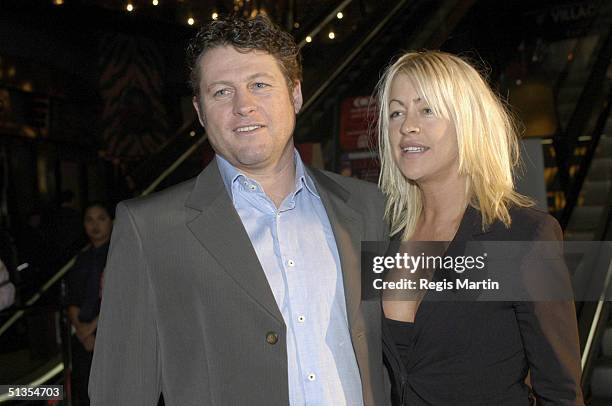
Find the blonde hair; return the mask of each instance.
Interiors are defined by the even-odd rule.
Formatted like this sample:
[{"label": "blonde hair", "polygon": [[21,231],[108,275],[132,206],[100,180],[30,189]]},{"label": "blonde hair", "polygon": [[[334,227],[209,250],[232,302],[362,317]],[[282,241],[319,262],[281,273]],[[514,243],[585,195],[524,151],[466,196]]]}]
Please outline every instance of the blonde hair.
[{"label": "blonde hair", "polygon": [[481,213],[483,231],[497,219],[508,227],[512,224],[509,209],[512,205],[524,207],[533,205],[532,200],[514,191],[513,169],[520,164],[517,130],[514,121],[505,106],[474,67],[459,57],[439,51],[407,52],[386,69],[377,86],[377,97],[379,106],[378,129],[378,146],[381,164],[379,186],[387,198],[385,217],[390,225],[391,235],[404,230],[403,239],[408,239],[414,232],[423,207],[421,191],[416,183],[406,179],[395,164],[389,138],[389,101],[392,82],[399,75],[406,75],[436,115],[452,121],[456,130],[459,160],[459,175],[466,175],[466,193],[470,204]]}]

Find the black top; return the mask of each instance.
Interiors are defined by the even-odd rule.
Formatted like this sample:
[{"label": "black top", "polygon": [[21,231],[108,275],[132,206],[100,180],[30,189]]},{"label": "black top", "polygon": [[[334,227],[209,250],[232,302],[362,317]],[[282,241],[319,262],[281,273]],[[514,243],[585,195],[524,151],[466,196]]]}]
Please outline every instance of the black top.
[{"label": "black top", "polygon": [[395,345],[401,359],[404,364],[408,364],[408,357],[413,343],[414,331],[414,323],[401,321],[390,319],[385,317],[384,319],[391,337]]},{"label": "black top", "polygon": [[80,308],[79,319],[82,322],[90,322],[98,316],[100,309],[100,284],[103,271],[106,265],[106,260],[110,243],[106,243],[97,248],[91,247],[79,254],[75,264],[68,274],[66,288],[66,305],[73,305]]},{"label": "black top", "polygon": [[[479,405],[528,406],[534,396],[538,405],[584,406],[580,384],[580,356],[574,303],[570,301],[547,302],[473,301],[449,302],[427,300],[429,292],[419,306],[412,329],[412,343],[407,348],[405,332],[400,333],[399,328],[410,328],[387,322],[383,323],[383,344],[385,360],[391,376],[393,405],[425,406],[432,405],[474,406]],[[448,253],[453,256],[466,241],[553,241],[562,239],[562,232],[556,220],[547,214],[533,209],[515,208],[510,210],[512,225],[508,229],[500,222],[495,222],[486,231],[482,230],[480,212],[468,206]],[[564,267],[559,276],[569,279],[568,270]],[[524,382],[529,371],[532,389]]]}]

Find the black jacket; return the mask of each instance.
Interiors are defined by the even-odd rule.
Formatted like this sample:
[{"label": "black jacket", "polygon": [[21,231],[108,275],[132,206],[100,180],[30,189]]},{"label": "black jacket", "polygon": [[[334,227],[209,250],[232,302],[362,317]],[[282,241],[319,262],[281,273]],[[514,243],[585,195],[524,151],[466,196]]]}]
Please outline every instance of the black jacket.
[{"label": "black jacket", "polygon": [[[424,405],[505,405],[512,406],[529,405],[535,396],[538,406],[553,405],[584,405],[580,384],[580,356],[574,303],[569,301],[545,302],[481,302],[477,301],[445,302],[427,300],[428,291],[415,316],[414,338],[406,365],[401,361],[387,326],[383,322],[383,344],[385,359],[392,379],[393,405],[419,406]],[[563,239],[561,230],[556,220],[549,215],[533,209],[517,208],[511,209],[512,225],[508,230],[500,221],[494,223],[483,233],[480,212],[468,206],[448,253],[465,241],[551,241]],[[529,372],[532,390],[524,381]]]}]

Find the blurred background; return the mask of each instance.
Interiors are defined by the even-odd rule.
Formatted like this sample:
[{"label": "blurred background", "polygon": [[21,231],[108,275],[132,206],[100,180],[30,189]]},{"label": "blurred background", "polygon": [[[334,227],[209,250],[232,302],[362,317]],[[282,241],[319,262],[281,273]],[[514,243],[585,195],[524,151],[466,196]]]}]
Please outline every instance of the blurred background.
[{"label": "blurred background", "polygon": [[[592,241],[611,240],[612,117],[609,106],[612,99],[612,2],[601,0],[565,1],[525,0],[0,0],[0,255],[16,288],[16,304],[0,312],[0,384],[63,384],[67,392],[64,401],[8,402],[6,394],[0,393],[0,404],[78,404],[71,401],[74,322],[70,319],[68,298],[78,286],[87,290],[87,283],[70,281],[72,269],[93,246],[92,234],[85,231],[83,211],[89,201],[105,202],[109,217],[117,201],[155,191],[197,175],[214,155],[194,114],[185,65],[185,45],[201,24],[230,13],[252,16],[263,13],[292,33],[302,48],[304,71],[304,107],[298,117],[295,139],[304,161],[313,166],[376,182],[379,168],[371,148],[375,107],[370,98],[383,68],[402,50],[439,49],[475,60],[523,124],[524,167],[517,180],[520,189],[561,222],[567,240]],[[584,373],[583,386],[590,405],[612,405],[612,326],[607,301],[577,303]],[[584,267],[582,253],[567,259],[571,273]],[[604,290],[610,280],[597,281]]]}]

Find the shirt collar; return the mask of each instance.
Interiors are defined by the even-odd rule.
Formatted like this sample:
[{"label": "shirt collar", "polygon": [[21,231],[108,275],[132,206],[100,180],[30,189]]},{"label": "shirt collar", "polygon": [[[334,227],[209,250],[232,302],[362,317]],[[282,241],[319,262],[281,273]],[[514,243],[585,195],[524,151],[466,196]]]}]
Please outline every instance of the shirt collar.
[{"label": "shirt collar", "polygon": [[[246,176],[219,154],[215,154],[215,158],[217,162],[220,173],[226,189],[233,201],[234,199],[233,185],[240,179],[244,178],[258,185],[258,182]],[[294,161],[296,168],[295,189],[293,195],[297,192],[305,185],[307,190],[315,197],[320,198],[310,174],[306,170],[299,153],[296,148],[294,150]]]}]

